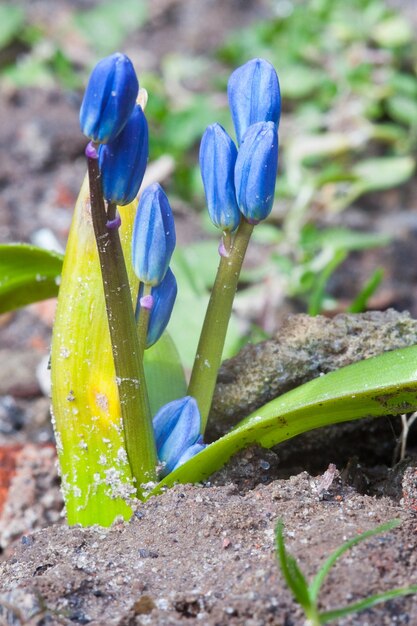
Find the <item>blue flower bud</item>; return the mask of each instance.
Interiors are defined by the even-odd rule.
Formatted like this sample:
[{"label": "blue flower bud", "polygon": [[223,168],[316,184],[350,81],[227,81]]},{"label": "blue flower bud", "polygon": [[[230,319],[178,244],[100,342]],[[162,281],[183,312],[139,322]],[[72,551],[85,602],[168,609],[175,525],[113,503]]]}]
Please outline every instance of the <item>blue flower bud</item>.
[{"label": "blue flower bud", "polygon": [[133,201],[138,192],[144,176],[148,157],[148,125],[144,114],[140,105],[135,105],[132,114],[121,132],[111,141],[99,147],[99,163],[101,174],[103,194],[106,200],[123,206]]},{"label": "blue flower bud", "polygon": [[144,189],[140,199],[134,223],[132,243],[132,259],[134,270],[140,281],[150,285],[157,285],[162,281],[167,271],[176,242],[175,227],[172,211],[168,200],[162,188],[157,182]]},{"label": "blue flower bud", "polygon": [[281,109],[281,101],[279,81],[274,68],[267,60],[256,58],[248,62],[234,71],[228,80],[228,98],[238,143],[240,144],[247,129],[255,123],[265,121],[272,121],[278,126]]},{"label": "blue flower bud", "polygon": [[174,470],[181,466],[187,461],[197,454],[203,450],[207,446],[203,442],[202,435],[197,441],[197,442],[185,450],[185,451],[182,455],[173,469]]},{"label": "blue flower bud", "polygon": [[277,128],[273,122],[261,122],[251,126],[244,136],[239,150],[235,168],[235,180],[236,192],[239,208],[242,213],[249,222],[256,223],[266,218],[269,214],[273,205],[278,162],[278,139]]},{"label": "blue flower bud", "polygon": [[133,110],[139,90],[139,84],[132,63],[126,55],[120,53],[116,53],[103,59],[95,66],[89,80],[80,111],[80,124],[82,132],[94,142],[105,143],[115,138],[126,124]]},{"label": "blue flower bud", "polygon": [[[201,418],[196,400],[190,396],[173,401],[162,407],[158,412],[153,419],[153,425],[158,457],[160,461],[164,464],[163,475],[168,475],[176,466],[177,468],[184,457],[184,462],[191,456],[183,456],[187,453],[192,455],[194,449],[197,454],[203,447],[200,431],[201,425]],[[200,448],[196,449],[192,448],[197,444]]]},{"label": "blue flower bud", "polygon": [[[177,294],[177,283],[174,275],[169,267],[166,274],[160,285],[152,287],[151,291],[151,295],[153,299],[153,304],[150,312],[148,324],[146,348],[150,347],[158,341],[169,322]],[[138,317],[141,308],[140,301],[143,295],[144,285],[141,283],[138,296],[136,311],[136,317]]]},{"label": "blue flower bud", "polygon": [[200,147],[200,166],[209,214],[211,219],[215,226],[223,230],[235,231],[240,220],[240,213],[237,205],[234,182],[234,169],[237,156],[237,150],[235,144],[221,125],[216,123],[209,126],[203,135]]}]

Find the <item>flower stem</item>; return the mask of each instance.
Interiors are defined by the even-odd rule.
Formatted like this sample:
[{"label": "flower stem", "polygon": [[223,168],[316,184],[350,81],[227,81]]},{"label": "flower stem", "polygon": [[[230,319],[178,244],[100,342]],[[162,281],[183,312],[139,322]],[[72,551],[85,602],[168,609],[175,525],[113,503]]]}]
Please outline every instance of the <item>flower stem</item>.
[{"label": "flower stem", "polygon": [[117,226],[115,206],[110,205],[107,215],[105,208],[101,187],[100,174],[96,150],[90,143],[86,152],[87,156],[90,190],[91,213],[100,262],[110,335],[123,424],[124,437],[128,459],[136,484],[137,494],[140,499],[143,495],[143,485],[156,479],[156,468],[157,460],[149,402],[147,393],[142,358],[141,360],[129,283]]},{"label": "flower stem", "polygon": [[202,423],[202,434],[204,432],[207,422],[216,383],[218,370],[220,366],[223,349],[234,298],[243,261],[254,226],[244,219],[242,219],[227,255],[222,255],[206,313],[191,376],[188,393],[196,399],[200,410]]}]

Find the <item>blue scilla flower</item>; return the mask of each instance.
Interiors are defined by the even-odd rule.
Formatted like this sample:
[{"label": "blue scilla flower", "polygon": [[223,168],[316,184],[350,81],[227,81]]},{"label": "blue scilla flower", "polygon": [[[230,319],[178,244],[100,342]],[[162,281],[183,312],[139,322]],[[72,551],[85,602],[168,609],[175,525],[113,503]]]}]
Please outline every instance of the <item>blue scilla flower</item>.
[{"label": "blue scilla flower", "polygon": [[[169,267],[161,283],[151,288],[151,295],[153,299],[153,303],[150,312],[148,324],[146,348],[150,347],[158,341],[169,322],[177,294],[177,282],[172,271]],[[136,311],[136,317],[138,317],[141,307],[140,300],[143,296],[144,286],[141,282],[138,297]]]},{"label": "blue scilla flower", "polygon": [[163,279],[167,271],[176,242],[175,226],[172,211],[168,199],[159,183],[154,183],[144,190],[140,199],[134,223],[132,242],[132,259],[134,270],[140,281],[149,285],[158,285]]},{"label": "blue scilla flower", "polygon": [[101,174],[103,194],[105,199],[109,202],[113,202],[119,205],[126,205],[133,201],[138,192],[144,176],[148,157],[148,125],[142,107],[136,104],[128,121],[120,133],[113,140],[99,147],[99,163]]},{"label": "blue scilla flower", "polygon": [[271,121],[278,125],[281,109],[281,101],[279,81],[274,67],[264,59],[256,58],[236,69],[231,75],[228,82],[228,99],[239,146],[245,133],[250,126],[258,122]]},{"label": "blue scilla flower", "polygon": [[237,148],[230,137],[221,125],[216,123],[209,126],[203,135],[200,147],[200,166],[208,209],[210,217],[215,226],[223,230],[235,231],[240,220],[240,214],[236,199],[234,180],[234,169],[237,156]]},{"label": "blue scilla flower", "polygon": [[266,218],[269,214],[273,205],[278,162],[278,137],[276,125],[272,122],[261,122],[250,126],[243,138],[238,154],[235,169],[235,182],[237,199],[240,211],[249,222],[256,223]]},{"label": "blue scilla flower", "polygon": [[139,90],[139,85],[134,68],[130,60],[125,54],[116,53],[103,59],[96,65],[91,74],[80,110],[80,124],[82,132],[94,142],[99,143],[105,143],[115,138],[126,124],[133,110]]},{"label": "blue scilla flower", "polygon": [[177,467],[200,451],[205,447],[200,433],[201,425],[201,418],[196,400],[191,395],[180,399],[172,401],[161,408],[153,419],[153,425],[158,457],[160,461],[164,466],[163,475],[167,475]]}]

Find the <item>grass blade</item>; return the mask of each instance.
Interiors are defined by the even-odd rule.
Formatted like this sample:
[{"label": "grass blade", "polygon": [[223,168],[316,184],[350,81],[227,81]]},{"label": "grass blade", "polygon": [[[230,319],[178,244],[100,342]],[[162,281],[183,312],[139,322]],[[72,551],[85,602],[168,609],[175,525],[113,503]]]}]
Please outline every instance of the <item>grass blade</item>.
[{"label": "grass blade", "polygon": [[359,612],[371,608],[377,604],[403,596],[410,595],[417,593],[417,585],[411,585],[408,587],[399,588],[380,593],[342,608],[323,612],[319,614],[320,623],[324,624],[343,617],[352,613]]},{"label": "grass blade", "polygon": [[282,520],[279,520],[276,526],[275,534],[276,538],[276,554],[279,561],[281,570],[287,584],[299,604],[306,610],[310,609],[311,603],[308,586],[307,582],[294,557],[287,552],[285,545],[283,533],[284,525]]},{"label": "grass blade", "polygon": [[400,525],[400,520],[394,519],[365,532],[345,542],[332,553],[326,560],[313,580],[310,586],[310,593],[312,598],[316,601],[321,587],[325,579],[331,568],[339,558],[343,554],[351,548],[361,542],[380,533],[386,532]]}]

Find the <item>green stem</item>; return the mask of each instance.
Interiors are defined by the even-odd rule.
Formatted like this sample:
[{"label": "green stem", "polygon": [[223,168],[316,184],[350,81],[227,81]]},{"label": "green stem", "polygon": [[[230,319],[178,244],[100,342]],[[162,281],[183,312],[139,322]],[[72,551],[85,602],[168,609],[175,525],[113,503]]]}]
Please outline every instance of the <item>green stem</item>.
[{"label": "green stem", "polygon": [[115,205],[109,205],[109,214],[106,214],[102,193],[99,166],[94,151],[90,149],[87,156],[90,190],[91,213],[100,262],[108,321],[123,424],[124,436],[128,459],[136,484],[138,498],[144,497],[144,484],[156,479],[156,469],[157,459],[148,397],[147,393],[143,366],[138,341],[129,283],[117,226],[109,229],[107,220],[115,215]]},{"label": "green stem", "polygon": [[227,257],[222,255],[211,295],[201,333],[188,390],[188,394],[196,399],[200,410],[202,423],[202,434],[204,432],[207,422],[221,360],[225,339],[241,268],[246,251],[254,226],[242,218]]},{"label": "green stem", "polygon": [[307,618],[306,623],[305,621],[305,626],[322,626],[322,622],[316,606],[313,606],[309,608],[304,607],[305,614]]},{"label": "green stem", "polygon": [[[141,359],[143,361],[144,354],[146,347],[148,326],[151,309],[141,305],[137,321],[137,331],[139,347],[140,351]],[[143,293],[142,298],[151,295],[151,285],[144,284]]]}]

